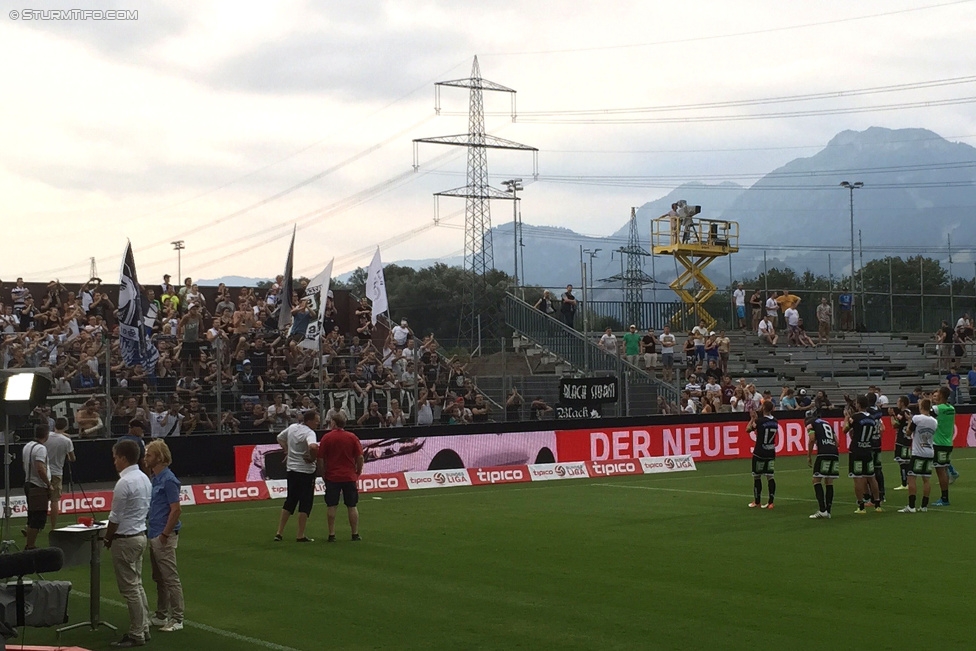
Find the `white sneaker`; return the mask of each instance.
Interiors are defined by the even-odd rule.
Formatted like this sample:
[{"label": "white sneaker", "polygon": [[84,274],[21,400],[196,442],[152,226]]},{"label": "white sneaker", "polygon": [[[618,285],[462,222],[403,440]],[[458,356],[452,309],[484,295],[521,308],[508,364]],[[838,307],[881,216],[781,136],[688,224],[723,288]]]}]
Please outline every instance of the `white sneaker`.
[{"label": "white sneaker", "polygon": [[905,508],[899,510],[899,512],[904,513],[915,513],[916,509],[910,506],[903,507]]},{"label": "white sneaker", "polygon": [[150,625],[160,627],[166,626],[170,622],[164,618],[159,618],[155,613],[150,616]]},{"label": "white sneaker", "polygon": [[826,519],[830,517],[828,513],[824,511],[824,512],[819,511],[809,516],[810,519]]},{"label": "white sneaker", "polygon": [[175,620],[168,622],[164,627],[160,628],[160,632],[172,632],[176,631],[183,630],[183,623],[180,621],[176,621]]}]

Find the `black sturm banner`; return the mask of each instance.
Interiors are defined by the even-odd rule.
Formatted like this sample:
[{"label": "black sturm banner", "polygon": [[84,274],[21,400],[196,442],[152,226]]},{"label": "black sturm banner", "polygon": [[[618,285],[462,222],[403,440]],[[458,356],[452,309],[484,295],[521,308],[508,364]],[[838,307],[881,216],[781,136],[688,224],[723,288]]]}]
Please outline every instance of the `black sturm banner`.
[{"label": "black sturm banner", "polygon": [[561,378],[560,383],[559,403],[563,405],[584,406],[590,406],[609,403],[616,403],[618,399],[618,381],[616,377],[597,377],[593,378]]}]

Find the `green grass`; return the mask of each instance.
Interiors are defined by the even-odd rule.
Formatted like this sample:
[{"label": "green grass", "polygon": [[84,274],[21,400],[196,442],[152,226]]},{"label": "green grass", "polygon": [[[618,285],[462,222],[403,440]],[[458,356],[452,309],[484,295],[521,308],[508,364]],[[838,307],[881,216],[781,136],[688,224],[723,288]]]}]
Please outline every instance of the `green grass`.
[{"label": "green grass", "polygon": [[[894,512],[907,501],[907,492],[890,492],[886,513],[854,516],[852,481],[839,479],[832,521],[808,520],[816,506],[805,458],[783,458],[777,464],[778,497],[775,511],[750,510],[751,484],[747,461],[704,463],[696,473],[414,492],[365,497],[361,503],[363,544],[352,544],[340,510],[339,544],[325,545],[325,507],[318,501],[309,526],[315,545],[295,545],[292,522],[283,543],[271,542],[281,502],[186,508],[179,552],[189,620],[212,629],[191,626],[176,634],[155,633],[150,648],[216,650],[269,648],[216,633],[218,629],[296,649],[740,649],[971,649],[976,521],[976,450],[955,452],[962,477],[952,488],[952,508],[908,515]],[[103,617],[123,629],[127,621],[106,555],[103,576]],[[67,632],[61,642],[102,649],[118,636],[104,630]],[[67,578],[87,592],[87,570],[75,568],[47,578]],[[53,642],[53,630],[28,629],[29,643]],[[73,596],[70,611],[76,622],[87,615],[87,601]],[[889,483],[897,482],[895,464],[886,460]],[[151,606],[156,601],[146,564]]]}]

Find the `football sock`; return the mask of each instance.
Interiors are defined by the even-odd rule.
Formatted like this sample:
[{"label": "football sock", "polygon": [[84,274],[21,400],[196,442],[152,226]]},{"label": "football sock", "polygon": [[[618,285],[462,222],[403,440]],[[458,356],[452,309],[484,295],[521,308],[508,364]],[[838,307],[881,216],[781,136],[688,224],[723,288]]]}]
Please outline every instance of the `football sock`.
[{"label": "football sock", "polygon": [[825,509],[829,514],[831,510],[834,494],[834,488],[832,484],[828,484],[825,489]]},{"label": "football sock", "polygon": [[900,469],[901,483],[902,487],[907,486],[907,475],[908,467],[904,464],[900,464]]},{"label": "football sock", "polygon": [[922,508],[926,508],[928,506],[930,497],[924,496],[923,496],[921,504]]},{"label": "football sock", "polygon": [[876,500],[872,500],[872,504],[877,508],[880,508],[882,503],[880,498]]},{"label": "football sock", "polygon": [[824,492],[824,488],[822,484],[818,483],[814,484],[814,488],[820,512],[826,512],[826,506]]},{"label": "football sock", "polygon": [[761,477],[754,477],[754,503],[758,504],[761,501],[762,487]]},{"label": "football sock", "polygon": [[942,493],[941,497],[942,501],[947,502],[949,501],[949,493],[948,489],[942,491]]},{"label": "football sock", "polygon": [[916,500],[917,496],[915,495],[910,495],[909,498],[909,507],[914,508],[915,508],[916,504]]},{"label": "football sock", "polygon": [[776,484],[774,479],[771,476],[768,480],[769,503],[773,503],[775,495],[775,490]]},{"label": "football sock", "polygon": [[857,501],[858,509],[860,510],[864,510],[865,506],[865,500],[861,499]]},{"label": "football sock", "polygon": [[880,466],[876,469],[875,476],[878,484],[879,490],[879,497],[883,500],[885,496],[885,489],[884,474],[882,469]]}]

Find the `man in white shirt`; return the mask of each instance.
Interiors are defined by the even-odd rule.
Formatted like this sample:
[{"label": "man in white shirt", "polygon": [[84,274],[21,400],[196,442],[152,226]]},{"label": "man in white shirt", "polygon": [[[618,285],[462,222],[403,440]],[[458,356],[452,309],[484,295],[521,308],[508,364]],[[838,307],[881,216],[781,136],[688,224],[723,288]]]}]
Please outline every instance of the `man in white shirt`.
[{"label": "man in white shirt", "polygon": [[746,322],[745,299],[745,291],[742,283],[738,283],[737,288],[733,293],[733,303],[739,323],[740,328],[743,330],[747,330]]},{"label": "man in white shirt", "polygon": [[767,314],[759,324],[758,335],[761,342],[766,342],[773,346],[776,346],[778,341],[778,336],[776,332],[772,317]]},{"label": "man in white shirt", "polygon": [[63,469],[66,461],[75,462],[73,442],[67,435],[68,422],[66,418],[60,417],[55,420],[55,431],[49,434],[48,439],[44,444],[47,449],[48,457],[48,468],[51,486],[50,507],[50,518],[52,530],[56,528],[57,517],[59,513],[59,502],[62,491]]},{"label": "man in white shirt", "polygon": [[152,490],[150,480],[139,466],[140,447],[133,440],[122,439],[113,446],[113,460],[120,477],[114,489],[112,507],[104,541],[106,548],[110,549],[119,592],[127,604],[130,622],[128,632],[112,646],[127,648],[144,645],[149,631],[149,615],[148,600],[142,582],[143,556],[147,546],[146,528]]},{"label": "man in white shirt", "polygon": [[401,319],[400,325],[396,326],[392,329],[392,335],[395,343],[401,349],[405,347],[410,331],[408,326],[407,319]]},{"label": "man in white shirt", "polygon": [[169,410],[158,420],[159,430],[159,437],[175,437],[180,436],[181,431],[181,426],[184,416],[180,411],[180,403],[175,400],[171,403]]},{"label": "man in white shirt", "polygon": [[775,324],[777,318],[779,313],[779,304],[776,300],[776,292],[771,292],[765,303],[766,314],[770,319],[771,323]]},{"label": "man in white shirt", "polygon": [[676,337],[670,332],[670,326],[665,325],[662,334],[659,339],[661,344],[663,375],[664,381],[669,382],[673,379],[674,357],[674,346],[676,342]]},{"label": "man in white shirt", "polygon": [[25,550],[36,549],[36,539],[39,532],[45,527],[51,486],[49,478],[48,463],[48,452],[45,444],[49,435],[48,425],[44,424],[34,426],[34,439],[25,445],[22,453],[25,478],[25,486],[24,490],[27,501],[27,526],[25,531],[26,539]]},{"label": "man in white shirt", "polygon": [[290,426],[278,434],[277,441],[286,454],[287,494],[280,516],[278,529],[274,537],[275,542],[282,540],[284,528],[297,506],[299,511],[296,542],[314,542],[305,535],[307,520],[311,512],[314,495],[316,464],[318,445],[314,429],[319,426],[319,412],[316,410],[303,413],[303,422]]},{"label": "man in white shirt", "polygon": [[709,332],[705,324],[705,322],[702,318],[697,326],[693,328],[692,332],[695,351],[695,356],[697,363],[704,363],[706,355],[705,350],[705,343],[706,339],[709,335]]},{"label": "man in white shirt", "polygon": [[799,313],[797,309],[791,306],[784,311],[784,318],[786,322],[788,331],[788,338],[790,345],[800,345],[799,338]]},{"label": "man in white shirt", "polygon": [[617,339],[613,333],[611,328],[607,328],[605,332],[600,339],[599,344],[608,354],[616,356],[618,352],[618,346]]}]

